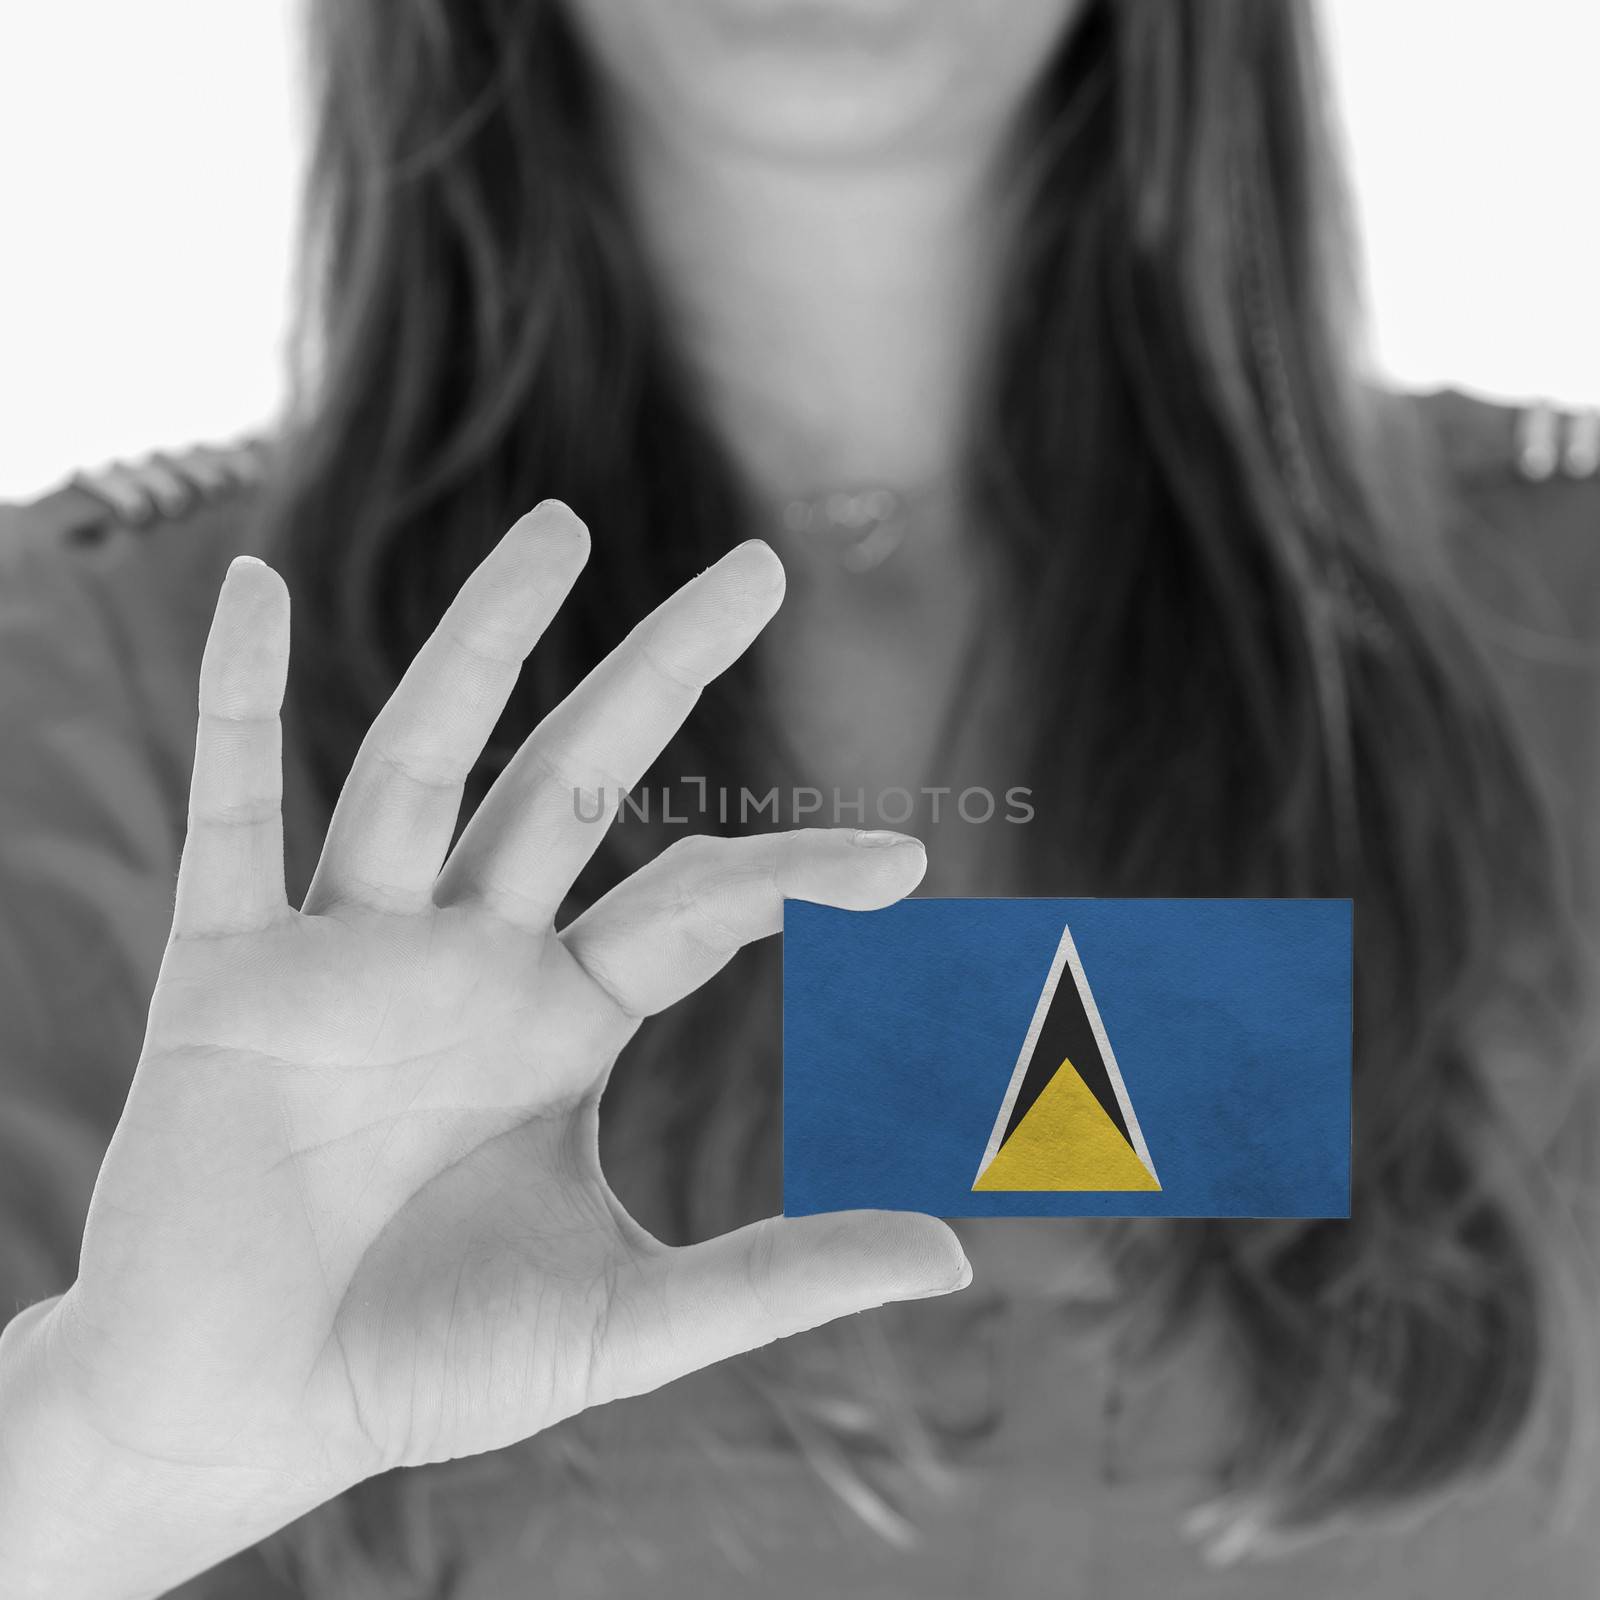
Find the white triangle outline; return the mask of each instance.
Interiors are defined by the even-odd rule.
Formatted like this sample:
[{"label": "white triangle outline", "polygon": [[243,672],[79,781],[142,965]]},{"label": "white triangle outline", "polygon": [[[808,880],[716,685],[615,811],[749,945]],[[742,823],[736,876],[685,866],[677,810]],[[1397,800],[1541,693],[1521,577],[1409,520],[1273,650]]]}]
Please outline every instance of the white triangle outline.
[{"label": "white triangle outline", "polygon": [[1160,1181],[1140,1127],[1069,927],[1065,925],[972,1185],[974,1191],[998,1152],[1002,1137],[1064,971],[1070,971],[1137,1156],[1159,1189]]}]

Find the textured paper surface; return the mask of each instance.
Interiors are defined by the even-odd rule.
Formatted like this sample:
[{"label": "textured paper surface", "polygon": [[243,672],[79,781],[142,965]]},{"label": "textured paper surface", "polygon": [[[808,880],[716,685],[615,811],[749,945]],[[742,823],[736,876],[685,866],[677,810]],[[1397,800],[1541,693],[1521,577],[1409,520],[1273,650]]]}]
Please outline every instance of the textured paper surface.
[{"label": "textured paper surface", "polygon": [[911,900],[871,914],[787,901],[784,934],[784,1208],[790,1215],[862,1207],[917,1210],[947,1217],[1001,1215],[1341,1217],[1349,1214],[1352,905],[1348,900]]}]

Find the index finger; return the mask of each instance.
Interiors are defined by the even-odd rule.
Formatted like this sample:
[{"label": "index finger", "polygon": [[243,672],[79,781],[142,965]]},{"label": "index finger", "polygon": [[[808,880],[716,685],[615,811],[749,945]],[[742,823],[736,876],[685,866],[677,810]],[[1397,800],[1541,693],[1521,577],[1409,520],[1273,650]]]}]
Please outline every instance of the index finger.
[{"label": "index finger", "polygon": [[426,908],[455,827],[466,781],[509,698],[525,659],[547,627],[581,571],[590,549],[586,528],[563,504],[547,500],[515,524],[465,582],[368,731],[339,797],[304,909],[313,914],[336,902],[361,904],[380,911],[404,912]]}]

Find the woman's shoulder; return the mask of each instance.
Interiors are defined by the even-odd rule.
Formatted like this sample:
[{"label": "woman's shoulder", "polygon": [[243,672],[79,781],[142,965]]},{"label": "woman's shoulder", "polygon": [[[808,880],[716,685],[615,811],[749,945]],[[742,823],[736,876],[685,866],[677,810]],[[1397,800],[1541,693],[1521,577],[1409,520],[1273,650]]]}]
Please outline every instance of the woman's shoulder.
[{"label": "woman's shoulder", "polygon": [[1493,397],[1454,386],[1405,395],[1405,401],[1414,407],[1465,489],[1505,492],[1540,485],[1555,492],[1555,500],[1600,499],[1600,405],[1559,405],[1545,400],[1521,401]]},{"label": "woman's shoulder", "polygon": [[248,543],[260,463],[242,450],[182,453],[78,477],[30,504],[0,507],[0,734],[10,754],[0,784],[0,823],[10,838],[40,841],[28,864],[19,849],[3,858],[13,874],[50,856],[42,841],[101,848],[160,877],[176,860],[193,736],[198,666],[222,577],[232,556]]},{"label": "woman's shoulder", "polygon": [[1571,866],[1579,906],[1600,938],[1600,838],[1591,823],[1600,807],[1600,408],[1500,401],[1449,389],[1402,400],[1433,458],[1445,497],[1446,572],[1455,584],[1465,620],[1490,667],[1547,797]]},{"label": "woman's shoulder", "polygon": [[1506,602],[1524,621],[1562,633],[1600,637],[1600,407],[1493,398],[1454,387],[1396,397],[1413,421],[1449,498],[1449,535],[1470,571],[1490,587],[1486,598]]},{"label": "woman's shoulder", "polygon": [[95,470],[76,471],[68,480],[27,502],[0,503],[0,582],[16,583],[54,572],[67,579],[132,560],[145,565],[179,562],[186,556],[203,566],[209,552],[228,544],[224,565],[251,522],[250,512],[266,471],[268,450],[264,440],[248,439],[225,445],[195,445],[179,451],[157,451],[133,462],[117,461]]},{"label": "woman's shoulder", "polygon": [[106,709],[133,694],[158,704],[175,688],[186,711],[219,583],[230,559],[248,547],[266,461],[262,446],[250,442],[226,447],[203,446],[75,474],[68,482],[25,504],[0,504],[0,655],[8,681],[37,707],[59,694],[85,708],[81,696],[97,693]]},{"label": "woman's shoulder", "polygon": [[[180,846],[193,745],[198,673],[221,582],[233,557],[265,550],[264,520],[272,446],[262,440],[226,446],[200,446],[76,476],[30,504],[0,505],[0,736],[27,756],[9,764],[0,785],[0,825],[8,817],[81,840],[107,833],[93,802],[96,794],[146,795],[137,854],[168,886]],[[297,739],[287,738],[284,752],[285,818],[291,881],[304,885],[325,825],[325,807]],[[119,814],[114,831],[127,832],[129,819]]]}]

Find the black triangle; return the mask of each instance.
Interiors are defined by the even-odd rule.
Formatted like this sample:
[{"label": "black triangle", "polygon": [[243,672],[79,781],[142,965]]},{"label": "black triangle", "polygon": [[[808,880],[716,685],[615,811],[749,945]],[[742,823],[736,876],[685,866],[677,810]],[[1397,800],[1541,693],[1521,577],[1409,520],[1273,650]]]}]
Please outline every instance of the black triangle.
[{"label": "black triangle", "polygon": [[1002,1146],[1064,1063],[1070,1063],[1131,1147],[1133,1142],[1069,964],[1063,967],[1040,1033],[1030,1058],[1000,1142]]}]

